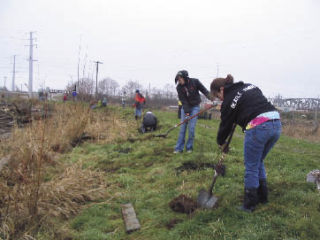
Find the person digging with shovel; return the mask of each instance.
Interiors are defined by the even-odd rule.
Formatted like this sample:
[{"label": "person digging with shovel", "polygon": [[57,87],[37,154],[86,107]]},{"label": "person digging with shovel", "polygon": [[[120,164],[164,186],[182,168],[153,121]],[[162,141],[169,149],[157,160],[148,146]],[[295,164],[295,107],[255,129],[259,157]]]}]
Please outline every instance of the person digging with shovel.
[{"label": "person digging with shovel", "polygon": [[[182,70],[177,73],[175,78],[175,82],[177,85],[176,89],[177,89],[179,99],[182,103],[181,114],[181,123],[187,118],[191,116],[196,115],[200,110],[200,105],[201,100],[199,92],[200,91],[210,100],[211,96],[209,92],[202,84],[199,80],[194,78],[190,78],[186,70]],[[182,124],[180,128],[180,132],[175,148],[174,153],[182,153],[184,149],[185,141],[185,137],[187,126],[189,124],[189,135],[188,140],[186,145],[186,149],[188,153],[192,153],[193,149],[193,145],[195,133],[195,128],[197,120],[196,116],[187,123]]]},{"label": "person digging with shovel", "polygon": [[[264,165],[264,159],[268,153],[279,139],[281,132],[281,125],[279,112],[276,109],[265,97],[259,88],[249,83],[238,82],[234,83],[233,77],[229,74],[226,78],[217,78],[212,81],[210,89],[212,96],[219,98],[222,102],[221,109],[221,120],[216,141],[223,150],[225,142],[232,129],[234,124],[240,125],[245,133],[244,146],[244,163],[245,167],[244,186],[245,187],[243,204],[241,210],[252,212],[258,203],[267,203],[268,199],[267,177]],[[226,153],[229,150],[225,149]]]}]

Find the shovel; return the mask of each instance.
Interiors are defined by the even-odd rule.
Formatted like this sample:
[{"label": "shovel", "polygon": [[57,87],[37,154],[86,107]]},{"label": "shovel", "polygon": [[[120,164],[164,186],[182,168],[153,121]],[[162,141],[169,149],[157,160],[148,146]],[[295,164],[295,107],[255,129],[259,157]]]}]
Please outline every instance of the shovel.
[{"label": "shovel", "polygon": [[194,118],[198,116],[207,111],[216,106],[216,104],[214,104],[200,111],[196,114],[187,118],[183,121],[178,124],[175,125],[169,129],[166,133],[162,134],[154,135],[154,137],[161,137],[166,138],[169,133],[176,128],[180,126]]},{"label": "shovel", "polygon": [[[213,179],[208,191],[201,189],[198,195],[197,201],[197,205],[199,208],[210,209],[211,209],[217,206],[218,199],[217,197],[213,195],[212,191],[214,187],[217,177],[220,175],[216,169],[215,167],[215,169]],[[219,161],[217,165],[221,167],[222,166],[222,162],[224,158],[224,153],[226,153],[228,149],[228,147],[231,141],[234,131],[236,127],[236,124],[234,124],[232,128],[232,130],[229,136],[228,137],[227,143],[226,143],[221,151],[221,155]]]}]

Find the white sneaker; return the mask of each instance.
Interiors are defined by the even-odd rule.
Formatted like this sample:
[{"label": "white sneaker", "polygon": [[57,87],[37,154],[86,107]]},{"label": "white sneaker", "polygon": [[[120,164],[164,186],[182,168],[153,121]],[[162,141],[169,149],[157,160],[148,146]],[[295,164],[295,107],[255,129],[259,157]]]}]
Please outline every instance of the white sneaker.
[{"label": "white sneaker", "polygon": [[181,151],[176,150],[173,152],[174,154],[183,153]]},{"label": "white sneaker", "polygon": [[191,150],[187,150],[187,153],[192,153],[194,151]]}]

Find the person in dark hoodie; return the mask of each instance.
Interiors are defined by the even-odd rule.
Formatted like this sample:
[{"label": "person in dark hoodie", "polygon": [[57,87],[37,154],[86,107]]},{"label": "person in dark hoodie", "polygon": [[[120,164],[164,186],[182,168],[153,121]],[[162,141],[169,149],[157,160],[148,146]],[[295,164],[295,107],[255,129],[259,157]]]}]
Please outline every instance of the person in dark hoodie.
[{"label": "person in dark hoodie", "polygon": [[141,132],[144,133],[148,131],[150,131],[151,132],[156,130],[157,126],[157,117],[150,111],[149,111],[144,115],[141,127]]},{"label": "person in dark hoodie", "polygon": [[[175,83],[178,83],[177,87],[178,97],[182,104],[181,115],[181,121],[183,121],[187,118],[198,113],[200,109],[199,105],[201,101],[199,91],[201,92],[209,99],[211,98],[209,92],[202,84],[199,80],[194,78],[189,78],[187,70],[182,70],[177,73],[175,79]],[[188,140],[186,146],[186,151],[191,154],[193,150],[193,145],[195,133],[195,128],[197,120],[197,117],[196,117],[192,119],[187,123],[181,125],[179,136],[176,144],[174,153],[179,153],[183,152],[185,143],[185,137],[187,126],[189,126],[189,133]]]},{"label": "person in dark hoodie", "polygon": [[244,163],[245,167],[244,186],[245,187],[243,204],[241,209],[245,211],[252,212],[258,203],[267,203],[268,199],[267,177],[264,165],[264,160],[266,156],[275,144],[279,138],[281,133],[281,125],[279,113],[273,105],[268,101],[259,88],[254,85],[248,83],[238,82],[234,83],[233,78],[230,74],[225,78],[215,78],[211,84],[211,93],[214,97],[218,97],[222,101],[221,110],[221,120],[217,137],[217,142],[222,149],[226,140],[232,129],[233,124],[238,124],[245,133],[244,146]]}]

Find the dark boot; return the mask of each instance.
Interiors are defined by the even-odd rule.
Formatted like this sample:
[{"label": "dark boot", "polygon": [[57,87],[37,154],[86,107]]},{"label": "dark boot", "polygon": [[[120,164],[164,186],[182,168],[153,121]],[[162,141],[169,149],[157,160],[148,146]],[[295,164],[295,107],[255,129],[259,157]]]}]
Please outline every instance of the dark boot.
[{"label": "dark boot", "polygon": [[268,202],[268,192],[267,183],[266,179],[260,179],[259,182],[259,187],[257,192],[258,194],[258,198],[260,203],[265,204]]},{"label": "dark boot", "polygon": [[259,203],[258,202],[257,188],[247,188],[245,189],[243,205],[241,208],[241,210],[248,212],[253,212],[255,210],[255,206]]},{"label": "dark boot", "polygon": [[138,120],[138,116],[135,116],[135,120]]}]

